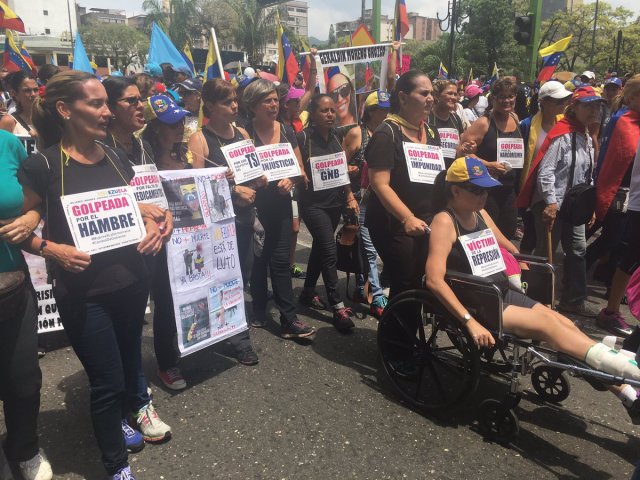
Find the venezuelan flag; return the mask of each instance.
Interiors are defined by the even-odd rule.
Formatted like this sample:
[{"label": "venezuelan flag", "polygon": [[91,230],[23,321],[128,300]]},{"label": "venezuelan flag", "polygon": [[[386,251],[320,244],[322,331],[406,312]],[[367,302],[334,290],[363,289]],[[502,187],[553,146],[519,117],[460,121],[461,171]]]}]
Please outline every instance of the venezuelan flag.
[{"label": "venezuelan flag", "polygon": [[448,71],[441,61],[440,63],[437,77],[443,79],[448,79]]},{"label": "venezuelan flag", "polygon": [[494,66],[492,71],[492,75],[483,87],[484,92],[485,91],[489,90],[489,89],[493,83],[499,79],[499,73],[497,65],[498,64],[494,62]]},{"label": "venezuelan flag", "polygon": [[193,58],[190,48],[188,43],[185,43],[183,50],[181,54],[194,76],[195,78],[195,70]]},{"label": "venezuelan flag", "polygon": [[539,55],[544,58],[558,52],[562,52],[566,50],[572,38],[572,35],[564,38],[558,41],[551,45],[539,50]]},{"label": "venezuelan flag", "polygon": [[23,33],[25,33],[25,28],[24,23],[21,18],[16,15],[6,4],[0,1],[0,28],[9,29]]},{"label": "venezuelan flag", "polygon": [[545,82],[550,80],[558,65],[561,59],[564,55],[564,51],[560,51],[544,57],[543,62],[543,66],[540,71],[537,77],[537,82]]},{"label": "venezuelan flag", "polygon": [[298,65],[290,43],[279,20],[279,15],[278,17],[278,66],[277,77],[284,83],[292,85],[298,72]]},{"label": "venezuelan flag", "polygon": [[25,48],[19,48],[13,33],[9,30],[6,31],[5,50],[3,56],[3,64],[9,72],[24,71],[32,74],[36,74],[36,68],[33,61]]},{"label": "venezuelan flag", "polygon": [[205,71],[205,81],[214,79],[215,78],[223,78],[222,73],[219,66],[216,51],[216,38],[211,34],[209,45],[208,53],[206,58]]},{"label": "venezuelan flag", "polygon": [[395,34],[394,36],[395,40],[402,40],[406,36],[410,29],[407,11],[407,8],[405,0],[396,0],[395,11],[395,27],[394,25]]}]

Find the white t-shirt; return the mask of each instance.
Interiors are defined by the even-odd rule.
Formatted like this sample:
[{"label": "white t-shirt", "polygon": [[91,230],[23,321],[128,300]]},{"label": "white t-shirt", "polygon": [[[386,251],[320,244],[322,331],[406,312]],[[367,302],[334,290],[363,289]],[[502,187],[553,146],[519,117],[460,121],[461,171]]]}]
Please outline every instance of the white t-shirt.
[{"label": "white t-shirt", "polygon": [[537,154],[541,147],[547,136],[548,132],[541,128],[537,139],[532,159],[536,158]]},{"label": "white t-shirt", "polygon": [[629,196],[628,206],[628,210],[640,212],[640,143],[639,143],[634,162],[631,176]]}]

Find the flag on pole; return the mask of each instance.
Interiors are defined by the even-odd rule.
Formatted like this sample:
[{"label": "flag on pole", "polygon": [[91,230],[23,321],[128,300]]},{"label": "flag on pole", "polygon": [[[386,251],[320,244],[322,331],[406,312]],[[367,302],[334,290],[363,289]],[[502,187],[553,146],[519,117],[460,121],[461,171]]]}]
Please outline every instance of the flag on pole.
[{"label": "flag on pole", "polygon": [[448,71],[441,61],[440,63],[437,77],[443,79],[448,79]]},{"label": "flag on pole", "polygon": [[544,82],[550,80],[565,52],[561,51],[544,57],[543,61],[543,65],[540,71],[536,80],[538,82]]},{"label": "flag on pole", "polygon": [[36,67],[26,49],[18,47],[15,35],[11,30],[7,30],[6,33],[5,48],[3,56],[3,65],[9,72],[24,71],[25,73],[36,74]]},{"label": "flag on pole", "polygon": [[280,22],[279,14],[277,15],[278,45],[278,64],[277,77],[283,82],[292,85],[298,72],[298,64],[289,41]]},{"label": "flag on pole", "polygon": [[8,29],[20,32],[25,34],[25,28],[24,23],[21,18],[16,15],[6,4],[0,1],[0,28]]},{"label": "flag on pole", "polygon": [[157,24],[153,21],[150,42],[147,58],[147,63],[154,63],[159,65],[163,63],[170,63],[174,68],[182,67],[187,69],[191,68],[187,63],[182,55],[167,36]]},{"label": "flag on pole", "polygon": [[497,65],[498,64],[494,62],[494,66],[492,71],[492,75],[483,87],[483,90],[486,91],[490,88],[493,83],[499,79],[499,73]]},{"label": "flag on pole", "polygon": [[405,0],[396,0],[395,10],[395,14],[394,39],[400,41],[406,36],[410,29],[407,11],[407,8]]},{"label": "flag on pole", "polygon": [[473,70],[471,67],[470,69],[466,84],[468,86],[469,84],[470,86],[473,81]]},{"label": "flag on pole", "polygon": [[564,38],[544,48],[539,50],[540,57],[546,57],[558,52],[562,52],[566,50],[572,38],[572,35]]},{"label": "flag on pole", "polygon": [[183,50],[181,54],[183,58],[192,72],[193,76],[195,76],[195,70],[193,58],[190,48],[189,44],[185,43]]},{"label": "flag on pole", "polygon": [[310,55],[300,55],[300,69],[302,73],[304,83],[306,84],[309,80],[311,67],[311,63],[315,59]]},{"label": "flag on pole", "polygon": [[219,52],[215,31],[212,27],[208,52],[205,65],[205,81],[214,79],[215,78],[224,78],[223,69]]},{"label": "flag on pole", "polygon": [[94,70],[92,67],[83,44],[80,34],[77,31],[76,35],[73,56],[73,69],[75,70],[82,71],[87,73],[94,74]]}]

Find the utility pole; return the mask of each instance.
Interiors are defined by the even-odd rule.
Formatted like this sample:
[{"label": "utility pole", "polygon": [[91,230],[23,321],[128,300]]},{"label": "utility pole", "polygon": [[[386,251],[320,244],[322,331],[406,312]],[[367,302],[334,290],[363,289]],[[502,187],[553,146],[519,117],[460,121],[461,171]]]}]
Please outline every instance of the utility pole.
[{"label": "utility pole", "polygon": [[527,48],[530,60],[530,66],[528,80],[531,82],[535,81],[537,74],[538,51],[540,44],[540,37],[542,10],[542,0],[530,0],[530,10],[533,15],[533,19],[531,37],[531,43]]},{"label": "utility pole", "polygon": [[447,63],[449,78],[455,78],[455,64],[454,60],[455,40],[456,33],[461,33],[461,22],[468,17],[465,15],[460,15],[459,9],[461,9],[460,0],[449,0],[447,8],[447,15],[441,19],[437,13],[437,19],[441,30],[444,31],[450,30],[448,42],[448,56]]},{"label": "utility pole", "polygon": [[379,43],[381,38],[380,36],[381,32],[380,30],[381,14],[381,0],[372,0],[372,35],[376,43]]},{"label": "utility pole", "polygon": [[599,6],[599,0],[596,0],[595,6],[594,23],[592,35],[591,50],[589,65],[589,69],[593,71],[593,64],[595,52],[595,39],[596,35],[597,25]]},{"label": "utility pole", "polygon": [[[70,0],[67,0],[68,14],[69,29],[70,33],[71,46],[72,52],[74,48],[74,38],[73,34],[72,21],[70,5]],[[74,1],[74,7],[75,5],[75,0]]]},{"label": "utility pole", "polygon": [[621,45],[623,41],[623,34],[622,30],[619,30],[617,36],[617,41],[615,42],[616,50],[616,55],[615,59],[614,70],[616,73],[616,75],[618,75],[619,69],[619,61]]},{"label": "utility pole", "polygon": [[366,4],[366,0],[362,0],[361,15],[361,24],[365,25],[365,14]]}]

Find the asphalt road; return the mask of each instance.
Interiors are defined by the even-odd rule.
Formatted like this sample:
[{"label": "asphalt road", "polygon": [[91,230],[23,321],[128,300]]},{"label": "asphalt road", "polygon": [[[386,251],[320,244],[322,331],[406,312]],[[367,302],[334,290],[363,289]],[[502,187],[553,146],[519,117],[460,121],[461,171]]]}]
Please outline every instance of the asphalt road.
[{"label": "asphalt road", "polygon": [[[143,451],[129,457],[137,479],[474,479],[486,478],[579,479],[629,479],[635,462],[640,459],[640,429],[632,425],[619,401],[612,394],[595,392],[586,382],[572,378],[572,394],[560,405],[541,402],[525,378],[525,395],[517,410],[521,429],[519,437],[508,446],[488,442],[477,432],[476,413],[479,401],[489,396],[500,397],[507,387],[494,379],[483,376],[479,390],[460,411],[445,418],[431,418],[410,409],[399,402],[381,368],[376,347],[376,320],[370,317],[358,321],[353,334],[341,335],[327,322],[330,314],[306,310],[300,316],[319,330],[311,345],[279,339],[276,319],[265,330],[252,330],[251,336],[261,362],[255,368],[237,364],[230,346],[223,343],[183,359],[181,367],[190,387],[179,394],[163,388],[156,376],[151,327],[145,325],[143,342],[145,367],[158,413],[173,429],[173,439],[164,445],[147,445]],[[104,475],[90,422],[87,378],[71,348],[63,347],[48,353],[41,363],[44,378],[40,424],[42,446],[50,458],[57,479],[102,479]],[[310,240],[307,234],[302,234],[298,260],[307,258]],[[587,321],[582,324],[588,332],[600,338],[604,334]],[[0,438],[4,438],[4,423],[0,421]],[[303,281],[294,280],[297,293]],[[595,287],[594,294],[602,295],[603,289]]]}]

